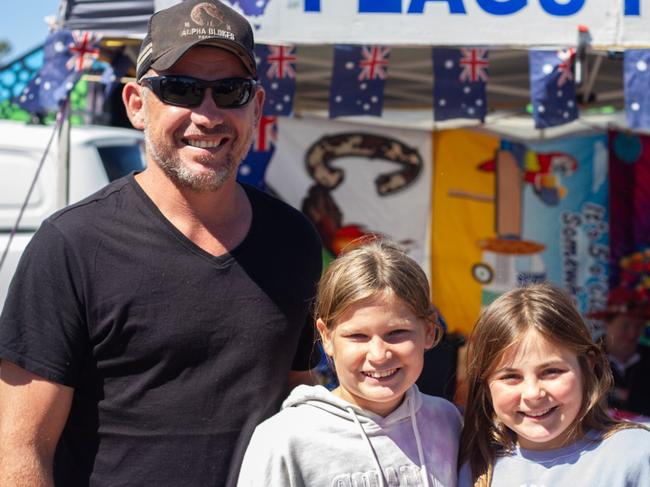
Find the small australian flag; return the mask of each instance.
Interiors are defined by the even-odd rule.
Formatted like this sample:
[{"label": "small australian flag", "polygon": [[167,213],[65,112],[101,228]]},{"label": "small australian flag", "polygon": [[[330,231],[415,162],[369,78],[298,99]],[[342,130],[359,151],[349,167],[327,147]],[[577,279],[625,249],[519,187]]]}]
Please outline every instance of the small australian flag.
[{"label": "small australian flag", "polygon": [[390,48],[381,46],[370,46],[334,45],[334,59],[329,102],[329,114],[330,118],[353,115],[363,115],[382,116],[384,86],[388,72]]},{"label": "small australian flag", "polygon": [[434,48],[433,53],[434,81],[434,120],[439,121],[458,118],[476,119],[484,121],[487,112],[486,83],[488,79],[488,50],[483,48]]},{"label": "small australian flag", "polygon": [[575,120],[578,116],[578,110],[576,102],[575,85],[572,68],[575,50],[571,49],[556,51],[534,50],[529,51],[529,64],[531,101],[533,109],[533,117],[536,128],[543,128],[561,125]]},{"label": "small australian flag", "polygon": [[262,190],[266,190],[265,175],[268,166],[274,153],[277,136],[277,117],[263,115],[258,125],[254,141],[246,157],[242,162],[239,167],[237,179],[241,181],[254,186]]},{"label": "small australian flag", "polygon": [[293,110],[293,103],[296,86],[296,49],[292,46],[279,46],[258,44],[255,48],[255,52],[257,60],[258,77],[266,93],[266,97],[262,114],[272,116],[290,116]]},{"label": "small australian flag", "polygon": [[45,43],[43,66],[30,81],[16,101],[20,107],[32,113],[41,113],[51,111],[57,111],[85,70],[92,66],[99,53],[95,37],[87,32],[60,30],[49,35]]},{"label": "small australian flag", "polygon": [[629,128],[650,128],[650,50],[646,49],[630,49],[625,51],[624,56],[624,80],[625,108],[627,121]]}]

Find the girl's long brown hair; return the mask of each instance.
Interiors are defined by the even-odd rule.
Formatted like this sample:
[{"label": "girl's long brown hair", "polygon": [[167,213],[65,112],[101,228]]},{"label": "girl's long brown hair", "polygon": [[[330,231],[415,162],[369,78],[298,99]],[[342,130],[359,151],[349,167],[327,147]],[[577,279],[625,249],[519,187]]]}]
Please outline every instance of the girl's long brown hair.
[{"label": "girl's long brown hair", "polygon": [[620,423],[613,420],[607,414],[606,396],[612,384],[612,377],[608,361],[603,351],[593,342],[589,329],[574,305],[570,296],[562,290],[550,284],[544,283],[513,290],[502,295],[481,314],[469,340],[467,381],[468,385],[468,401],[465,413],[465,422],[461,437],[460,464],[469,463],[474,487],[488,487],[491,483],[494,462],[499,453],[511,451],[516,444],[516,435],[498,420],[493,408],[488,385],[488,378],[506,350],[516,344],[530,330],[535,330],[548,340],[575,353],[578,359],[583,380],[583,393],[581,409],[571,427],[570,442],[579,439],[589,430],[601,431],[606,437],[620,429],[640,426],[632,423]]}]

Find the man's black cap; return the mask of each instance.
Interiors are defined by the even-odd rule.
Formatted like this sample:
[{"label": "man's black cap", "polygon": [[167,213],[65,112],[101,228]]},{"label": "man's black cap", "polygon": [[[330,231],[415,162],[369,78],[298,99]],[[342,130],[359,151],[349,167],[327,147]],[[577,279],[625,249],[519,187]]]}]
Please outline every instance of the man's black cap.
[{"label": "man's black cap", "polygon": [[142,43],[137,61],[136,78],[138,82],[149,69],[164,70],[171,68],[190,48],[196,45],[210,45],[228,50],[240,58],[243,64],[252,77],[256,77],[256,67],[254,51],[254,38],[252,29],[248,21],[241,15],[218,0],[187,0],[153,14],[148,23],[148,31]]}]

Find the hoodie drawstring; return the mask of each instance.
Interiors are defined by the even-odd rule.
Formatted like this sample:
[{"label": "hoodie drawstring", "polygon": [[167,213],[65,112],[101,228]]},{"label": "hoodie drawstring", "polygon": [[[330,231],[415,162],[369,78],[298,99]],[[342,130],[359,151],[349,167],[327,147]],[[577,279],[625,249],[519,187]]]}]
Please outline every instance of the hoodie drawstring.
[{"label": "hoodie drawstring", "polygon": [[[407,398],[412,428],[414,432],[420,465],[420,473],[422,485],[426,487],[431,487],[427,468],[423,451],[422,444],[417,423],[414,404],[411,398]],[[376,453],[364,429],[358,419],[357,415],[351,407],[347,407],[346,409],[353,419],[360,431],[361,435],[368,447],[370,451],[378,471],[380,487],[386,487],[386,483],[384,475]],[[439,485],[436,481],[434,485]]]},{"label": "hoodie drawstring", "polygon": [[379,482],[381,487],[386,487],[386,483],[385,478],[375,451],[364,429],[360,423],[355,412],[351,407],[347,407],[346,409],[353,419],[355,423],[358,427],[361,433],[361,435],[368,447],[374,460],[378,473]]},{"label": "hoodie drawstring", "polygon": [[422,447],[419,431],[417,424],[416,416],[414,406],[414,401],[411,400],[411,398],[406,398],[409,403],[409,409],[412,427],[413,429],[416,442],[420,465],[420,471],[423,485],[427,487],[431,487],[429,480],[429,477],[425,460]]}]

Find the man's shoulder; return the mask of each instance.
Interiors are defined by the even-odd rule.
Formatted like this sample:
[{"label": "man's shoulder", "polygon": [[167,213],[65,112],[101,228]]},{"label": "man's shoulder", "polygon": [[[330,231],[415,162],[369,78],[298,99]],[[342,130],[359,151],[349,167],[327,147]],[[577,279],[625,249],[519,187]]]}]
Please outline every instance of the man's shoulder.
[{"label": "man's shoulder", "polygon": [[304,214],[286,202],[282,200],[279,196],[268,193],[245,183],[240,183],[245,190],[255,210],[265,212],[263,211],[282,213],[300,220],[307,220]]},{"label": "man's shoulder", "polygon": [[242,184],[251,202],[253,209],[253,217],[256,226],[263,227],[264,231],[272,231],[275,237],[289,239],[299,239],[305,244],[304,239],[309,239],[312,243],[320,245],[320,239],[315,228],[309,219],[300,211],[278,197],[265,192],[246,184]]},{"label": "man's shoulder", "polygon": [[116,199],[121,196],[123,197],[125,193],[130,195],[130,178],[133,176],[126,176],[110,183],[98,191],[75,203],[69,205],[53,214],[44,221],[60,229],[66,229],[71,230],[77,228],[86,221],[96,221],[105,215],[108,216],[114,212],[117,204]]},{"label": "man's shoulder", "polygon": [[123,189],[129,187],[128,176],[110,183],[95,193],[77,202],[64,207],[43,220],[30,242],[30,247],[38,246],[40,241],[46,246],[51,245],[55,242],[60,242],[66,247],[71,246],[75,247],[86,246],[93,238],[101,233],[112,232],[119,232],[122,226],[118,222],[117,212],[121,214],[120,218],[130,218],[125,211],[118,211],[126,205],[133,206],[126,203],[124,193],[132,193]]}]

